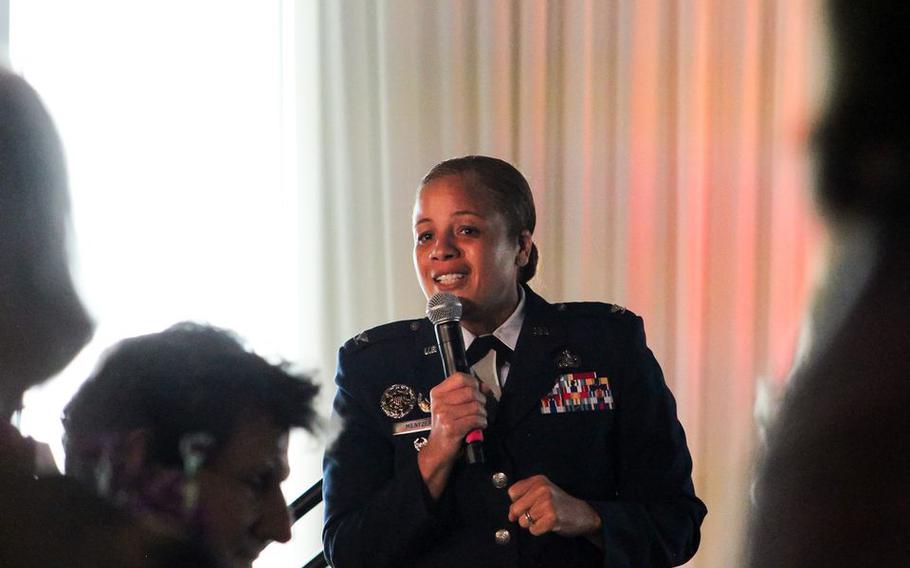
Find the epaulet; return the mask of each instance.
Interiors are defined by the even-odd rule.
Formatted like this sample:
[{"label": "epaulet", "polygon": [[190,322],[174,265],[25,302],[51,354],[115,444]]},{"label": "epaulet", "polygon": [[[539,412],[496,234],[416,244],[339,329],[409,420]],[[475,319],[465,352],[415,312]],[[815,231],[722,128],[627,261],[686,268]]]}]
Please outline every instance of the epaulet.
[{"label": "epaulet", "polygon": [[621,316],[635,316],[633,312],[620,305],[600,302],[567,302],[555,304],[556,310],[560,312],[575,315],[584,316],[603,317],[604,315]]},{"label": "epaulet", "polygon": [[403,320],[381,325],[361,332],[350,339],[345,343],[345,348],[356,350],[362,349],[372,345],[411,336],[420,329],[420,320]]}]

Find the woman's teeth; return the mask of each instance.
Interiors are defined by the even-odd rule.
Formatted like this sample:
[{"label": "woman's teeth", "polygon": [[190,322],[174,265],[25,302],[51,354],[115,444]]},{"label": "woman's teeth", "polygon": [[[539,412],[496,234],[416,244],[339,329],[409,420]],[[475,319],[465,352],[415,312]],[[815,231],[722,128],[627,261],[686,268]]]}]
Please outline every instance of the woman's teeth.
[{"label": "woman's teeth", "polygon": [[465,275],[460,273],[451,273],[437,276],[434,280],[438,283],[443,284],[450,284],[455,282],[455,281],[463,279]]}]

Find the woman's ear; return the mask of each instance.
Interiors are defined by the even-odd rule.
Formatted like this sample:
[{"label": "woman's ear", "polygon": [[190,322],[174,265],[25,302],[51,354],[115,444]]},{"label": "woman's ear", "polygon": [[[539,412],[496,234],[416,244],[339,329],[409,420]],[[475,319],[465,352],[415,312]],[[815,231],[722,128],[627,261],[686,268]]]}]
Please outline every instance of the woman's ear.
[{"label": "woman's ear", "polygon": [[532,250],[533,240],[531,232],[527,230],[522,230],[518,236],[518,241],[519,249],[516,256],[516,266],[523,267],[528,264],[531,251]]}]

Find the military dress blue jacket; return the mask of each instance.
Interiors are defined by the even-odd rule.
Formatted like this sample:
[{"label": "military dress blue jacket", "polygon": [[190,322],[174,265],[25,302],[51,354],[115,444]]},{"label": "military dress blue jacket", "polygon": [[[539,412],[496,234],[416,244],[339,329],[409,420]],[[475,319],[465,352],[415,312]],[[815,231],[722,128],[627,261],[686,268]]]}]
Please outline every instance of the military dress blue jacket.
[{"label": "military dress blue jacket", "polygon": [[[396,322],[371,329],[346,342],[339,350],[334,411],[343,422],[342,431],[324,455],[325,521],[323,535],[326,556],[335,568],[403,566],[428,567],[660,567],[681,565],[697,551],[705,506],[695,495],[691,478],[692,462],[672,397],[656,359],[646,346],[642,318],[620,307],[601,303],[567,303],[551,305],[526,287],[525,317],[502,396],[485,431],[485,464],[457,463],[440,498],[433,502],[416,466],[418,447],[428,435],[428,391],[444,379],[432,324],[426,319]],[[508,484],[541,473],[570,495],[587,501],[602,516],[602,550],[583,537],[568,538],[553,534],[535,536],[508,520]]]}]

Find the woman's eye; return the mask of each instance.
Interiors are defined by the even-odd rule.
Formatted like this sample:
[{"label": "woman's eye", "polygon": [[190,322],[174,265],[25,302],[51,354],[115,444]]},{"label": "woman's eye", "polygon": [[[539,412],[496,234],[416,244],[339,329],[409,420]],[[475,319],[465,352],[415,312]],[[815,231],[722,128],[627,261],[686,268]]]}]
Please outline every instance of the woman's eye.
[{"label": "woman's eye", "polygon": [[429,241],[432,237],[432,233],[428,232],[422,232],[424,233],[419,233],[417,237],[417,242],[420,243],[424,243]]},{"label": "woman's eye", "polygon": [[472,226],[464,226],[459,229],[459,233],[464,235],[471,236],[476,236],[479,232],[477,228]]}]

